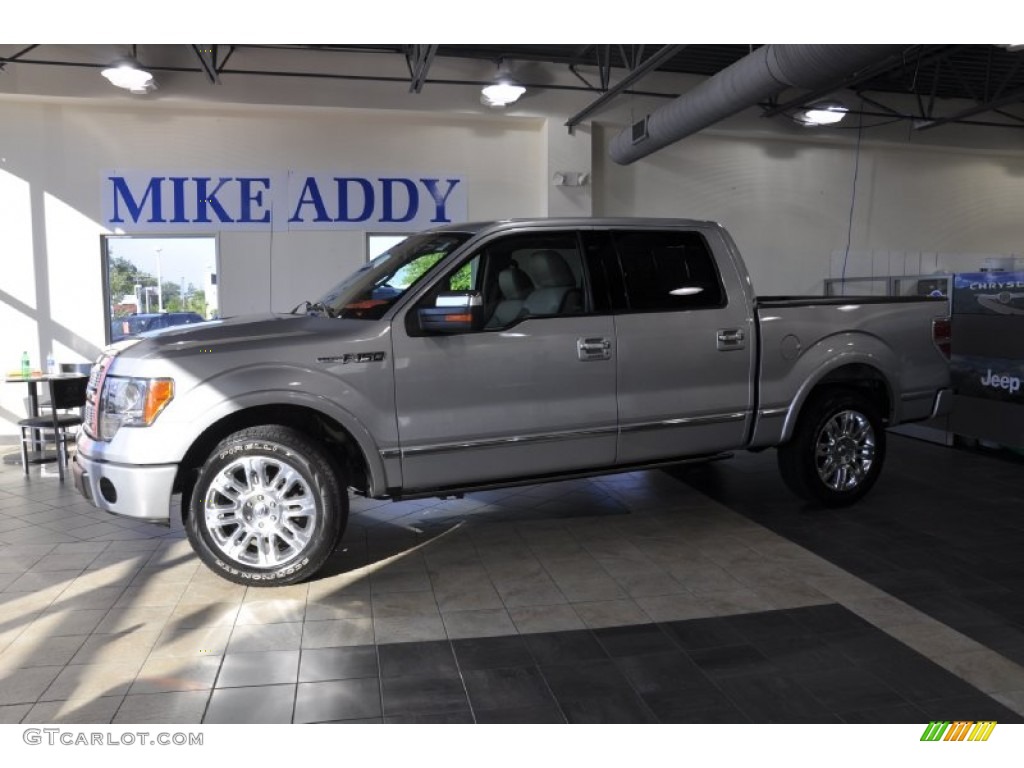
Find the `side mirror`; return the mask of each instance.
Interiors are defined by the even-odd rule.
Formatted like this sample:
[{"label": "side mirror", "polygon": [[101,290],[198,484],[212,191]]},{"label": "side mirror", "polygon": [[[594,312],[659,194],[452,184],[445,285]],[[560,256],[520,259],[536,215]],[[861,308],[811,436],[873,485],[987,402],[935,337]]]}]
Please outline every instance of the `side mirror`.
[{"label": "side mirror", "polygon": [[424,334],[456,334],[476,331],[483,327],[483,304],[482,295],[476,291],[447,291],[439,294],[433,307],[420,307],[417,311],[420,329]]}]

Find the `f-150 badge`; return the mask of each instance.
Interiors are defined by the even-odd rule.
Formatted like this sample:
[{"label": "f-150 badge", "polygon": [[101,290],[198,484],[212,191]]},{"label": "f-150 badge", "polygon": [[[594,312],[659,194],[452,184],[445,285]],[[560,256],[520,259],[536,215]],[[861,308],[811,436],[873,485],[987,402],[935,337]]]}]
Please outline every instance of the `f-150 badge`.
[{"label": "f-150 badge", "polygon": [[358,363],[380,362],[384,360],[386,356],[384,351],[373,352],[348,353],[336,356],[328,356],[318,357],[317,361],[321,363],[339,363],[343,364]]}]

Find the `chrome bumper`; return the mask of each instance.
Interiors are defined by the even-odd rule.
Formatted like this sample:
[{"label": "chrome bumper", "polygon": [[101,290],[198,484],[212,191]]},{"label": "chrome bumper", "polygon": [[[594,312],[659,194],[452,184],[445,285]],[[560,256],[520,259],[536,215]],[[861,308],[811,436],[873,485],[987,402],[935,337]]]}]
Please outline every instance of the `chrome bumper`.
[{"label": "chrome bumper", "polygon": [[165,522],[169,521],[172,490],[177,471],[177,465],[125,465],[93,460],[79,452],[75,456],[71,469],[75,487],[88,501],[98,508],[117,515],[153,522]]}]

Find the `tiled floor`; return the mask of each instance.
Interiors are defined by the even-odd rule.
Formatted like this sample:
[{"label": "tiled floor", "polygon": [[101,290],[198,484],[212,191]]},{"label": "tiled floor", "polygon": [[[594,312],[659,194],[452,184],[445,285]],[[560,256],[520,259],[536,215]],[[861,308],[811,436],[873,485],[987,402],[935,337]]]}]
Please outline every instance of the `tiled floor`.
[{"label": "tiled floor", "polygon": [[771,452],[680,474],[650,472],[477,494],[458,501],[376,502],[355,499],[348,533],[325,575],[312,583],[277,589],[248,589],[223,581],[198,564],[179,530],[134,523],[96,511],[54,478],[0,464],[0,723],[373,722],[924,722],[938,718],[1024,722],[1024,604],[1020,603],[1021,497],[1011,480],[1021,467],[893,436],[888,470],[874,495],[856,509],[824,514],[806,511],[780,488]]}]

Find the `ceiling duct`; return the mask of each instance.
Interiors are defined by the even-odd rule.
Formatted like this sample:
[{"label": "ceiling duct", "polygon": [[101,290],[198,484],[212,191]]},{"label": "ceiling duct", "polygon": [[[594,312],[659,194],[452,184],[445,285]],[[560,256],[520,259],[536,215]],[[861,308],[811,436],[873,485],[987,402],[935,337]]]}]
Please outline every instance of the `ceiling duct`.
[{"label": "ceiling duct", "polygon": [[893,45],[765,45],[711,77],[690,91],[648,115],[616,136],[611,143],[609,153],[613,160],[624,166],[775,95],[787,88],[819,89],[833,82],[838,82],[898,51],[905,46]]}]

